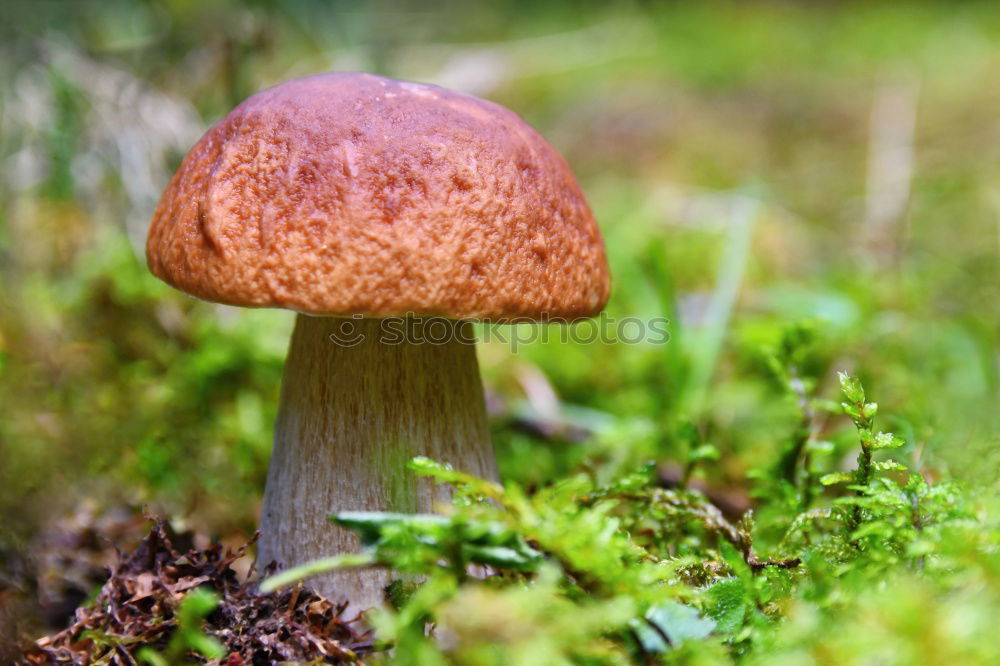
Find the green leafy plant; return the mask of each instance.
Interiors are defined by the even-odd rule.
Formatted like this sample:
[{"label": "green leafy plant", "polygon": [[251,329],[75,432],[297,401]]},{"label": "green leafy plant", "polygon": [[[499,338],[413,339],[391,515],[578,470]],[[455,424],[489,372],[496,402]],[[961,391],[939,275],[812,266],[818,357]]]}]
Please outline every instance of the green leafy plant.
[{"label": "green leafy plant", "polygon": [[176,612],[177,626],[162,653],[148,647],[142,648],[138,653],[139,660],[151,666],[178,666],[188,663],[187,655],[192,652],[209,659],[219,659],[226,654],[226,648],[215,638],[203,632],[203,619],[215,610],[219,602],[217,594],[199,588],[188,593],[180,604]]},{"label": "green leafy plant", "polygon": [[[797,475],[788,486],[812,497],[821,506],[804,507],[799,493],[790,504],[782,494],[762,494],[761,514],[773,525],[760,524],[751,511],[732,522],[702,492],[686,487],[660,488],[654,467],[648,466],[601,486],[584,473],[528,493],[511,482],[502,487],[421,457],[411,461],[412,471],[454,488],[454,506],[443,516],[341,512],[330,519],[359,533],[366,552],[342,556],[292,569],[263,583],[265,591],[296,582],[319,570],[349,566],[386,566],[401,576],[388,590],[389,604],[369,616],[384,647],[393,647],[391,661],[398,664],[605,663],[718,663],[732,657],[756,658],[785,637],[780,627],[804,608],[840,619],[838,599],[847,594],[880,599],[875,581],[907,571],[933,586],[952,545],[949,538],[976,523],[963,490],[952,482],[930,483],[917,473],[898,481],[903,465],[877,455],[902,445],[898,436],[874,430],[875,404],[867,401],[861,381],[841,372],[842,412],[851,420],[860,451],[855,470]],[[764,554],[756,551],[754,533],[769,534],[778,525],[782,539],[764,542]],[[787,482],[784,450],[769,481]],[[845,493],[823,499],[842,484]],[[716,457],[691,455],[698,462]]]}]

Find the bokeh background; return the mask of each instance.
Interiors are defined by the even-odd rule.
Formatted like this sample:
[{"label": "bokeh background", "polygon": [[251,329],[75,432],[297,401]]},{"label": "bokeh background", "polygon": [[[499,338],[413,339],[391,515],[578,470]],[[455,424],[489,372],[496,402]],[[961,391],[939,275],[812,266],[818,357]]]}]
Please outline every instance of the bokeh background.
[{"label": "bokeh background", "polygon": [[[712,444],[721,455],[699,473],[708,487],[737,511],[751,504],[747,479],[757,465],[774,459],[801,417],[768,371],[766,357],[789,325],[800,323],[816,338],[801,362],[802,377],[820,395],[835,398],[835,370],[857,372],[880,405],[881,423],[906,438],[908,462],[929,477],[948,472],[978,486],[996,484],[1000,440],[1000,11],[995,3],[709,2],[525,2],[461,3],[180,0],[3,0],[0,10],[0,614],[16,618],[2,638],[42,631],[93,591],[93,582],[65,580],[76,564],[48,559],[59,525],[86,526],[91,541],[114,540],[143,506],[204,537],[237,544],[253,533],[264,482],[292,312],[230,308],[191,300],[148,275],[142,248],[151,210],[184,153],[208,127],[249,94],[290,78],[328,70],[362,70],[438,84],[489,98],[519,112],[563,153],[577,173],[606,237],[614,279],[610,316],[670,319],[669,344],[530,344],[512,354],[509,345],[488,343],[479,349],[504,477],[533,487],[580,469],[605,477],[653,459],[669,478],[696,447]],[[849,462],[856,443],[831,431],[829,455]]]}]

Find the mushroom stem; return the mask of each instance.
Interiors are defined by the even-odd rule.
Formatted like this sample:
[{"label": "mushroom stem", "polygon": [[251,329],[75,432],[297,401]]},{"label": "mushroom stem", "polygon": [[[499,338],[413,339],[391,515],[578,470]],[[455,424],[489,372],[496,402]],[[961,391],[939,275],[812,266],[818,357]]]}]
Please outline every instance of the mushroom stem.
[{"label": "mushroom stem", "polygon": [[[326,520],[329,515],[341,511],[431,512],[436,503],[448,501],[448,490],[412,476],[405,463],[421,454],[490,480],[498,478],[470,323],[452,320],[352,319],[298,315],[286,364],[272,456],[262,512],[258,562],[261,569],[273,561],[282,569],[323,557],[360,550],[357,535]],[[316,592],[334,601],[349,601],[354,608],[365,608],[381,603],[390,573],[379,569],[355,569],[323,574],[307,581]]]}]

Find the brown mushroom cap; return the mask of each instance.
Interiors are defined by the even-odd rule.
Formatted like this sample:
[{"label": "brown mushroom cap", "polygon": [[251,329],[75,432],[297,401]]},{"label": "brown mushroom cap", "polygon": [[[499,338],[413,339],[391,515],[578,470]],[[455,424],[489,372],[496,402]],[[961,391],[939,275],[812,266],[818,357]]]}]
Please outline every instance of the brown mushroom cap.
[{"label": "brown mushroom cap", "polygon": [[605,305],[610,287],[607,263],[600,231],[566,162],[542,137],[514,113],[496,104],[440,88],[354,73],[334,73],[293,80],[249,97],[193,146],[167,188],[154,215],[147,242],[147,260],[153,273],[173,286],[202,299],[235,305],[283,307],[310,314],[391,316],[409,313],[495,320],[515,318],[575,318],[595,315]]}]

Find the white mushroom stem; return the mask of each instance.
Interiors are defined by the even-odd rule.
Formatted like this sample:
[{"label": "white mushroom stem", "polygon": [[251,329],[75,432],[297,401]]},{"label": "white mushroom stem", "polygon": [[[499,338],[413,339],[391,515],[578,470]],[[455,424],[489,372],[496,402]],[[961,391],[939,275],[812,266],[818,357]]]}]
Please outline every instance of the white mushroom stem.
[{"label": "white mushroom stem", "polygon": [[[352,319],[298,315],[286,364],[273,450],[262,512],[258,568],[274,561],[283,569],[335,554],[359,551],[357,535],[328,521],[328,515],[341,511],[429,512],[448,499],[448,491],[412,475],[405,463],[421,454],[484,478],[498,478],[470,323],[438,319],[415,325],[413,320],[402,320]],[[353,608],[365,608],[381,603],[390,573],[380,569],[351,569],[310,578],[306,584],[333,601],[350,601]]]}]

